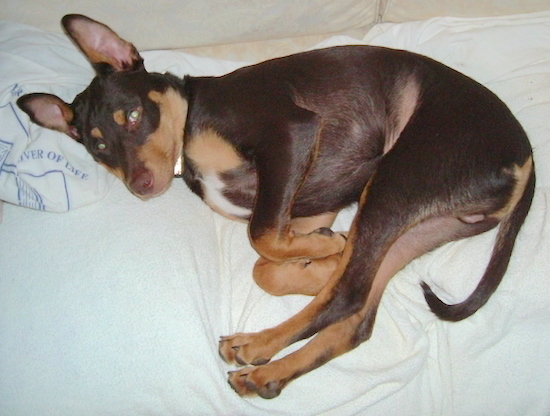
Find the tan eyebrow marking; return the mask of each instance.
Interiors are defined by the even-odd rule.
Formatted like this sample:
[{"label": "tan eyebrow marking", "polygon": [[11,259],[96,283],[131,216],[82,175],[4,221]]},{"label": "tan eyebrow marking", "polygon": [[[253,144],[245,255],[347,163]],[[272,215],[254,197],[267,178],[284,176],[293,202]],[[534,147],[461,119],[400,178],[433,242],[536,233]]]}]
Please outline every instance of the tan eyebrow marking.
[{"label": "tan eyebrow marking", "polygon": [[95,138],[102,138],[104,137],[101,131],[98,127],[94,127],[91,131],[91,135]]},{"label": "tan eyebrow marking", "polygon": [[124,111],[125,110],[118,110],[113,113],[113,118],[116,123],[121,126],[125,125],[126,123],[126,115]]}]

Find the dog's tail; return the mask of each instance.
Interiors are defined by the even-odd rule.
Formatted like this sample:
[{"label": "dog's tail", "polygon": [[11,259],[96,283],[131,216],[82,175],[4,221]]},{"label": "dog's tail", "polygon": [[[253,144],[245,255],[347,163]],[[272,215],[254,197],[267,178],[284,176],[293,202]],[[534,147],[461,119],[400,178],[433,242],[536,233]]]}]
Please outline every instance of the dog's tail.
[{"label": "dog's tail", "polygon": [[529,211],[535,188],[535,176],[533,166],[522,196],[511,213],[504,218],[497,233],[495,245],[488,265],[484,274],[473,293],[463,302],[452,305],[447,304],[440,300],[426,283],[421,283],[426,301],[433,312],[441,319],[449,321],[458,321],[466,318],[473,314],[487,302],[500,283],[507,269],[517,235]]}]

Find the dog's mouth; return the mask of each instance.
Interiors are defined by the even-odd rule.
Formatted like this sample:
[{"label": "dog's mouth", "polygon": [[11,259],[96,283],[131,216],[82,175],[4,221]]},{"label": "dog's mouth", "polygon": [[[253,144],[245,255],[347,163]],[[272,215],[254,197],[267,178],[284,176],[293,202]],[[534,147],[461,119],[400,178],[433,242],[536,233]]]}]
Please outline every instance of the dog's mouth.
[{"label": "dog's mouth", "polygon": [[143,167],[135,169],[129,177],[125,181],[128,188],[133,194],[144,200],[150,199],[161,195],[168,190],[172,182],[174,176],[172,170],[165,169],[162,171],[157,171]]}]

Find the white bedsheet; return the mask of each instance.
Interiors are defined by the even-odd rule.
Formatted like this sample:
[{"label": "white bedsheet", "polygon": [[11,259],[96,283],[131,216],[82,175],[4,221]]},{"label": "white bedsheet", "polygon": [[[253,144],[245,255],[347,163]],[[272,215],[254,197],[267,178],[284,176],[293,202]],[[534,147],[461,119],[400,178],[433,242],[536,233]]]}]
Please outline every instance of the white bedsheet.
[{"label": "white bedsheet", "polygon": [[[178,180],[165,195],[145,203],[130,194],[120,182],[104,178],[81,207],[60,215],[6,204],[0,231],[0,415],[112,416],[159,415],[471,415],[549,415],[550,411],[550,316],[548,185],[550,181],[550,12],[531,15],[488,19],[434,19],[430,21],[377,27],[365,38],[369,43],[415,50],[434,57],[484,82],[507,102],[526,129],[534,145],[538,184],[532,210],[519,237],[507,276],[488,304],[472,317],[460,323],[444,323],[434,318],[424,302],[418,281],[425,280],[447,301],[457,302],[470,293],[485,268],[495,234],[491,232],[445,246],[411,263],[392,280],[383,299],[372,339],[351,352],[292,382],[276,400],[241,399],[226,384],[227,365],[217,356],[217,337],[239,331],[255,331],[280,322],[308,304],[305,296],[270,297],[255,286],[250,275],[256,256],[247,241],[246,227],[214,214]],[[77,51],[65,48],[62,56],[53,49],[48,65],[65,60],[51,71],[37,68],[38,82],[19,83],[26,93],[46,83],[55,91],[70,96],[89,80],[90,71],[82,70]],[[242,65],[162,51],[144,53],[148,69],[197,74],[220,74]],[[336,228],[348,228],[354,208],[339,215]],[[20,28],[8,22],[0,26],[0,39],[9,31]],[[349,43],[351,39],[335,38],[323,45]],[[0,171],[0,193],[5,191],[5,170]],[[74,187],[88,193],[89,181]],[[60,144],[71,140],[52,133]],[[44,131],[29,127],[40,138]],[[58,36],[53,43],[67,42]]]}]

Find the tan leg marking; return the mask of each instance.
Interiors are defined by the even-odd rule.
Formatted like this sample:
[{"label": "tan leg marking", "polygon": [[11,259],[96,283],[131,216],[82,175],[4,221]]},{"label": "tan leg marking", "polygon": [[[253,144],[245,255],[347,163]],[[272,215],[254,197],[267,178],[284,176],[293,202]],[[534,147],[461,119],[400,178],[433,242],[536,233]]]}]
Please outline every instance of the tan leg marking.
[{"label": "tan leg marking", "polygon": [[294,379],[320,366],[330,360],[352,349],[351,340],[355,331],[361,320],[363,313],[354,315],[347,319],[332,325],[319,333],[303,347],[279,360],[257,367],[247,367],[237,371],[230,372],[228,380],[233,389],[241,396],[259,395],[264,398],[275,398],[287,384]]},{"label": "tan leg marking", "polygon": [[[281,391],[289,382],[302,375],[317,368],[330,360],[351,350],[357,346],[356,334],[361,323],[366,319],[371,319],[374,323],[374,316],[368,317],[369,313],[376,312],[381,297],[387,283],[393,274],[392,267],[384,267],[378,272],[372,289],[364,306],[361,311],[341,321],[335,323],[317,333],[306,345],[294,352],[276,361],[268,363],[266,359],[256,359],[255,364],[267,363],[258,367],[247,367],[237,371],[230,372],[228,381],[235,391],[241,396],[258,395],[264,398],[272,398],[278,396]],[[239,354],[237,362],[242,359]],[[389,277],[386,273],[390,273]]]},{"label": "tan leg marking", "polygon": [[[337,266],[341,256],[339,253],[324,258],[316,259],[306,259],[276,262],[261,258],[256,262],[253,273],[254,280],[262,289],[271,294],[278,296],[292,294],[317,295],[326,283]],[[331,227],[336,217],[337,213],[330,212],[313,217],[304,217],[291,220],[291,230],[296,233],[306,234],[321,228],[327,228]]]},{"label": "tan leg marking", "polygon": [[279,296],[291,294],[300,294],[313,296],[318,294],[325,285],[336,268],[341,257],[339,253],[324,258],[309,260],[305,259],[278,263],[261,258],[256,262],[253,272],[253,276],[256,283],[265,291],[273,295]]},{"label": "tan leg marking", "polygon": [[333,288],[343,273],[348,262],[352,249],[351,238],[343,251],[340,261],[326,283],[314,299],[304,309],[286,321],[276,326],[257,333],[239,333],[221,338],[219,348],[220,354],[225,361],[230,364],[244,365],[251,364],[255,365],[267,363],[274,355],[292,343],[295,335],[308,325],[320,311],[325,302],[331,297]]},{"label": "tan leg marking", "polygon": [[[314,304],[317,298],[301,312],[294,317],[277,327],[263,331],[257,334],[240,334],[222,339],[220,352],[224,358],[233,355],[232,363],[243,364],[265,364],[258,367],[249,367],[229,373],[229,382],[239,395],[258,395],[265,398],[272,398],[278,396],[284,386],[294,379],[322,365],[332,359],[351,350],[371,336],[377,310],[380,300],[389,281],[396,273],[413,259],[441,243],[465,226],[459,219],[449,217],[425,221],[408,231],[392,245],[383,260],[376,274],[364,305],[360,311],[319,331],[306,345],[294,352],[276,361],[267,363],[277,350],[289,337],[289,332],[302,328],[310,321],[312,314],[307,308],[315,310]],[[323,289],[325,293],[332,289],[330,284]]]},{"label": "tan leg marking", "polygon": [[319,232],[315,231],[308,234],[300,234],[289,230],[281,234],[276,231],[270,232],[255,240],[251,241],[252,245],[261,256],[267,259],[277,262],[289,260],[310,259],[315,259],[327,257],[342,252],[346,243],[346,239],[342,234],[329,232]]},{"label": "tan leg marking", "polygon": [[[240,365],[264,363],[269,361],[274,355],[292,343],[294,336],[309,324],[321,310],[322,307],[332,295],[332,290],[344,273],[354,248],[354,243],[357,232],[357,224],[353,222],[348,238],[336,268],[322,288],[311,302],[297,314],[280,324],[257,333],[238,333],[231,336],[221,337],[219,348],[220,355],[227,363]],[[367,191],[367,187],[361,196],[360,207],[365,204]]]}]

